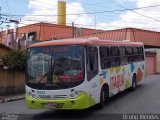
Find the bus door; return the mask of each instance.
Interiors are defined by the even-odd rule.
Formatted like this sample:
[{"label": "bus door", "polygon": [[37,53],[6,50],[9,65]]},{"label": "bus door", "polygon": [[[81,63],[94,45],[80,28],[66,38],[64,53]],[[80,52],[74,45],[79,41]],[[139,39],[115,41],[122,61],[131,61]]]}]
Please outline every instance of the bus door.
[{"label": "bus door", "polygon": [[99,100],[99,95],[98,97],[99,93],[100,90],[99,89],[98,79],[99,81],[98,68],[98,51],[97,47],[87,47],[86,52],[86,61],[87,75],[87,79],[89,83],[89,93],[94,100],[97,101]]}]

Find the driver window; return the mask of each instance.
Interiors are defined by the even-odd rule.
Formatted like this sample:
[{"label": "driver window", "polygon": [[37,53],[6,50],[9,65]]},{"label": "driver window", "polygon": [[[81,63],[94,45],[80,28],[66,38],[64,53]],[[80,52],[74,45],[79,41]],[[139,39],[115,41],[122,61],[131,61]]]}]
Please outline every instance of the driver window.
[{"label": "driver window", "polygon": [[98,74],[98,51],[96,47],[87,47],[87,58],[86,56],[87,60],[86,59],[87,62],[87,79],[90,80]]}]

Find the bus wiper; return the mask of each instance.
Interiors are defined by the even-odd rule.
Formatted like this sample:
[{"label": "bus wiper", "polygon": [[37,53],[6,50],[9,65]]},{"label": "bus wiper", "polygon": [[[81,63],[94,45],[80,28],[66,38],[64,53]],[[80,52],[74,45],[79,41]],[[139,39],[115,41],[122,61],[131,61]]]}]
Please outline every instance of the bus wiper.
[{"label": "bus wiper", "polygon": [[38,83],[41,83],[43,80],[48,74],[47,73],[45,74],[39,79]]}]

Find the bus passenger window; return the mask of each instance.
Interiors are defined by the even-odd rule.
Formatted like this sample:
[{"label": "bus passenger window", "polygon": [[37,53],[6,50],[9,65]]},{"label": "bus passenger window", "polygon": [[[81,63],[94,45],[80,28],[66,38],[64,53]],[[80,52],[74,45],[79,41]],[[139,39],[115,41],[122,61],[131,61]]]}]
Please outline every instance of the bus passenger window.
[{"label": "bus passenger window", "polygon": [[90,80],[98,74],[98,52],[96,47],[87,47],[87,79]]},{"label": "bus passenger window", "polygon": [[126,48],[126,52],[127,58],[128,63],[130,63],[134,62],[133,50],[131,46],[129,46]]},{"label": "bus passenger window", "polygon": [[143,47],[138,47],[139,59],[140,61],[144,61],[144,52]]},{"label": "bus passenger window", "polygon": [[107,46],[102,46],[99,48],[100,56],[101,68],[104,69],[106,69],[110,67],[110,56],[109,47]]},{"label": "bus passenger window", "polygon": [[126,50],[126,54],[128,55],[132,55],[133,54],[133,50],[132,47],[127,47]]},{"label": "bus passenger window", "polygon": [[127,63],[127,58],[125,53],[126,49],[126,47],[125,46],[121,46],[119,47],[120,57],[120,64],[122,65],[126,65]]},{"label": "bus passenger window", "polygon": [[117,46],[111,46],[110,48],[111,62],[111,67],[119,66],[120,64],[120,55],[119,52],[120,54],[119,49]]},{"label": "bus passenger window", "polygon": [[96,55],[94,54],[89,54],[89,70],[92,71],[96,71],[97,67],[96,69],[97,64],[96,66],[97,63],[96,60]]}]

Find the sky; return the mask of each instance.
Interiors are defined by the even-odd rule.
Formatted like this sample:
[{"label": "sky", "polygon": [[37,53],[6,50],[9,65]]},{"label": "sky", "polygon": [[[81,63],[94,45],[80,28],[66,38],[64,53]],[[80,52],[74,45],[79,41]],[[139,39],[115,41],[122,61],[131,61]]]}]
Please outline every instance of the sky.
[{"label": "sky", "polygon": [[[65,0],[67,9],[66,8],[67,16],[67,25],[71,25],[73,21],[76,27],[81,27],[99,29],[107,30],[118,29],[129,27],[131,27],[150,30],[155,31],[160,31],[160,0]],[[39,22],[46,22],[56,24],[57,22],[57,0],[0,0],[1,13],[0,18],[0,27],[3,27],[5,30],[5,25],[9,24],[12,29],[13,27],[13,23],[6,23],[7,21],[12,19],[20,21],[19,26],[22,26]],[[137,8],[139,9],[134,9]]]}]

